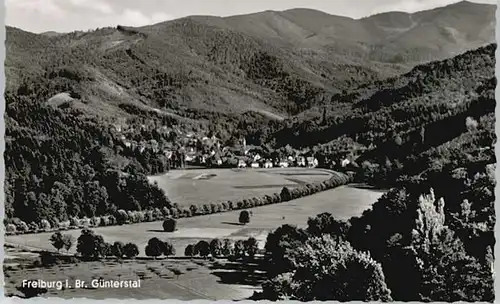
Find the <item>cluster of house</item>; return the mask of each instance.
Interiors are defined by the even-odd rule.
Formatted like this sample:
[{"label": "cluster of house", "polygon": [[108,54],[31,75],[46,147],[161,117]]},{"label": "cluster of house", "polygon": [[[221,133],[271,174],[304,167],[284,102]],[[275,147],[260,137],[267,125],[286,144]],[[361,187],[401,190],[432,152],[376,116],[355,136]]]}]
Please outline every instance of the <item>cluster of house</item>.
[{"label": "cluster of house", "polygon": [[[170,163],[170,168],[181,168],[188,164],[207,167],[246,168],[274,168],[303,167],[314,168],[320,166],[330,166],[345,167],[350,165],[351,161],[349,158],[345,157],[334,162],[323,158],[320,165],[318,159],[310,154],[298,154],[279,157],[275,152],[272,156],[268,153],[257,152],[257,150],[247,147],[245,139],[240,140],[240,144],[235,147],[224,146],[216,136],[200,136],[192,132],[184,133],[180,131],[174,131],[176,137],[177,147],[172,146],[170,143],[158,143],[155,139],[137,142],[129,139],[125,136],[123,128],[117,128],[116,131],[122,133],[121,140],[124,145],[134,151],[138,150],[139,153],[143,153],[147,149],[154,153],[160,153],[166,156]],[[155,128],[156,132],[168,132],[165,126],[159,128]],[[331,163],[326,165],[325,161]],[[147,128],[145,125],[140,128]]]},{"label": "cluster of house", "polygon": [[296,156],[298,157],[290,156],[286,158],[278,159],[263,158],[257,153],[250,161],[246,161],[241,159],[238,161],[237,168],[244,168],[248,167],[255,168],[269,168],[278,167],[282,168],[293,167],[306,167],[313,168],[318,166],[318,161],[315,157]]}]

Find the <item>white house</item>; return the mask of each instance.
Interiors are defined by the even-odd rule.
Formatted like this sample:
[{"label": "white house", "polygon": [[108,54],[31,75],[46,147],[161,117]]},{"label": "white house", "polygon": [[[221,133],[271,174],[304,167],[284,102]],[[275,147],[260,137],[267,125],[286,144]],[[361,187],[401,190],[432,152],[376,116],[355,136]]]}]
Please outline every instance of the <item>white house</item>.
[{"label": "white house", "polygon": [[256,161],[256,162],[260,160],[261,158],[262,157],[258,154],[257,153],[254,157],[254,161]]},{"label": "white house", "polygon": [[301,156],[300,155],[297,159],[297,165],[303,167],[307,166],[306,165],[305,157]]},{"label": "white house", "polygon": [[307,164],[309,168],[313,168],[317,166],[318,164],[318,160],[316,158],[312,157],[307,157]]},{"label": "white house", "polygon": [[190,153],[188,154],[186,154],[185,157],[185,161],[190,162],[194,160],[195,159],[195,155]]},{"label": "white house", "polygon": [[259,168],[260,167],[258,163],[254,162],[251,164],[251,168]]},{"label": "white house", "polygon": [[247,167],[246,163],[242,160],[239,160],[238,163],[238,168],[245,168]]},{"label": "white house", "polygon": [[282,160],[281,162],[280,160],[279,166],[282,168],[287,168],[289,165],[288,161],[284,160]]},{"label": "white house", "polygon": [[264,168],[271,168],[273,167],[273,163],[272,162],[268,160],[268,162],[267,160],[264,164]]}]

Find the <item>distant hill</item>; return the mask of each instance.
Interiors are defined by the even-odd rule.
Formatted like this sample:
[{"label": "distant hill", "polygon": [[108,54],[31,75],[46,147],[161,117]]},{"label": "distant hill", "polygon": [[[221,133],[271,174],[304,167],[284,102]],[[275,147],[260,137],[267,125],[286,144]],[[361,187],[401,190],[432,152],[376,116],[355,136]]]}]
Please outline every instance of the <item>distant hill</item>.
[{"label": "distant hill", "polygon": [[6,59],[7,91],[27,95],[35,92],[41,103],[58,94],[72,92],[80,109],[88,113],[109,118],[130,115],[122,107],[129,105],[142,108],[146,111],[164,111],[168,114],[183,117],[188,112],[237,114],[248,111],[270,113],[269,117],[282,118],[297,114],[317,105],[327,104],[335,100],[338,96],[361,85],[394,76],[408,71],[416,64],[430,60],[441,59],[492,42],[494,38],[494,5],[462,2],[448,6],[413,14],[394,12],[381,14],[357,20],[308,9],[294,9],[280,12],[268,11],[260,13],[222,18],[206,16],[194,16],[138,28],[121,26],[88,32],[34,34],[7,26]]},{"label": "distant hill", "polygon": [[[359,164],[366,161],[383,165],[387,162],[404,166],[406,173],[419,174],[423,168],[428,168],[430,159],[437,154],[441,155],[438,159],[442,162],[452,155],[466,154],[470,158],[461,160],[464,166],[475,158],[490,162],[494,158],[492,146],[496,138],[494,128],[496,102],[494,93],[497,81],[495,77],[495,60],[496,43],[469,51],[449,59],[422,64],[413,68],[410,72],[361,87],[353,93],[340,97],[339,106],[312,108],[291,120],[285,121],[265,140],[277,143],[277,146],[307,147],[331,155],[351,154]],[[397,176],[393,176],[393,183]]]}]

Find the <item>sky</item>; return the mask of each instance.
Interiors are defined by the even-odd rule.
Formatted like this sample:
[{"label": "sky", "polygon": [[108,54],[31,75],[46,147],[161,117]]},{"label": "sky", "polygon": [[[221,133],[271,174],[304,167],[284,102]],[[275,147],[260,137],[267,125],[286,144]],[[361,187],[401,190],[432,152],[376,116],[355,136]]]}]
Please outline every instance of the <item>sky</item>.
[{"label": "sky", "polygon": [[[307,8],[320,10],[330,14],[359,18],[378,13],[392,11],[414,12],[447,5],[459,1],[455,0],[82,0],[5,0],[6,12],[6,24],[28,31],[38,33],[49,31],[66,32],[77,30],[86,30],[118,25],[137,26],[147,25],[192,15],[226,16],[253,13],[268,10],[274,10],[278,11],[294,8]],[[470,0],[474,2],[496,4],[498,0]]]}]

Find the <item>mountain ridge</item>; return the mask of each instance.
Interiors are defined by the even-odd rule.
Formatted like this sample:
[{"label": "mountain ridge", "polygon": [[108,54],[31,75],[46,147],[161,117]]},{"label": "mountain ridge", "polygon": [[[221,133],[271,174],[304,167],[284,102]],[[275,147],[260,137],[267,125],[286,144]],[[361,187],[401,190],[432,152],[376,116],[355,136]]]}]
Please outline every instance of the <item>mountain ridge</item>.
[{"label": "mountain ridge", "polygon": [[[494,30],[490,27],[494,20],[494,5],[461,2],[448,6],[415,13],[384,13],[358,19],[336,16],[310,9],[292,9],[279,12],[269,11],[259,13],[226,17],[192,16],[141,27],[104,28],[89,32],[75,32],[67,34],[35,34],[7,26],[6,57],[7,91],[15,92],[32,82],[44,83],[45,74],[58,73],[64,85],[44,90],[51,93],[40,98],[47,100],[58,94],[72,91],[84,101],[81,106],[91,112],[98,108],[109,117],[127,114],[117,107],[122,103],[170,112],[182,116],[188,111],[212,112],[237,114],[253,110],[282,117],[293,116],[314,106],[335,102],[335,96],[352,90],[360,85],[395,76],[408,71],[418,63],[442,59],[485,45],[494,40]],[[415,27],[406,16],[415,16],[424,21]],[[80,79],[78,73],[95,75]],[[66,75],[64,69],[73,71],[74,75]]]}]

